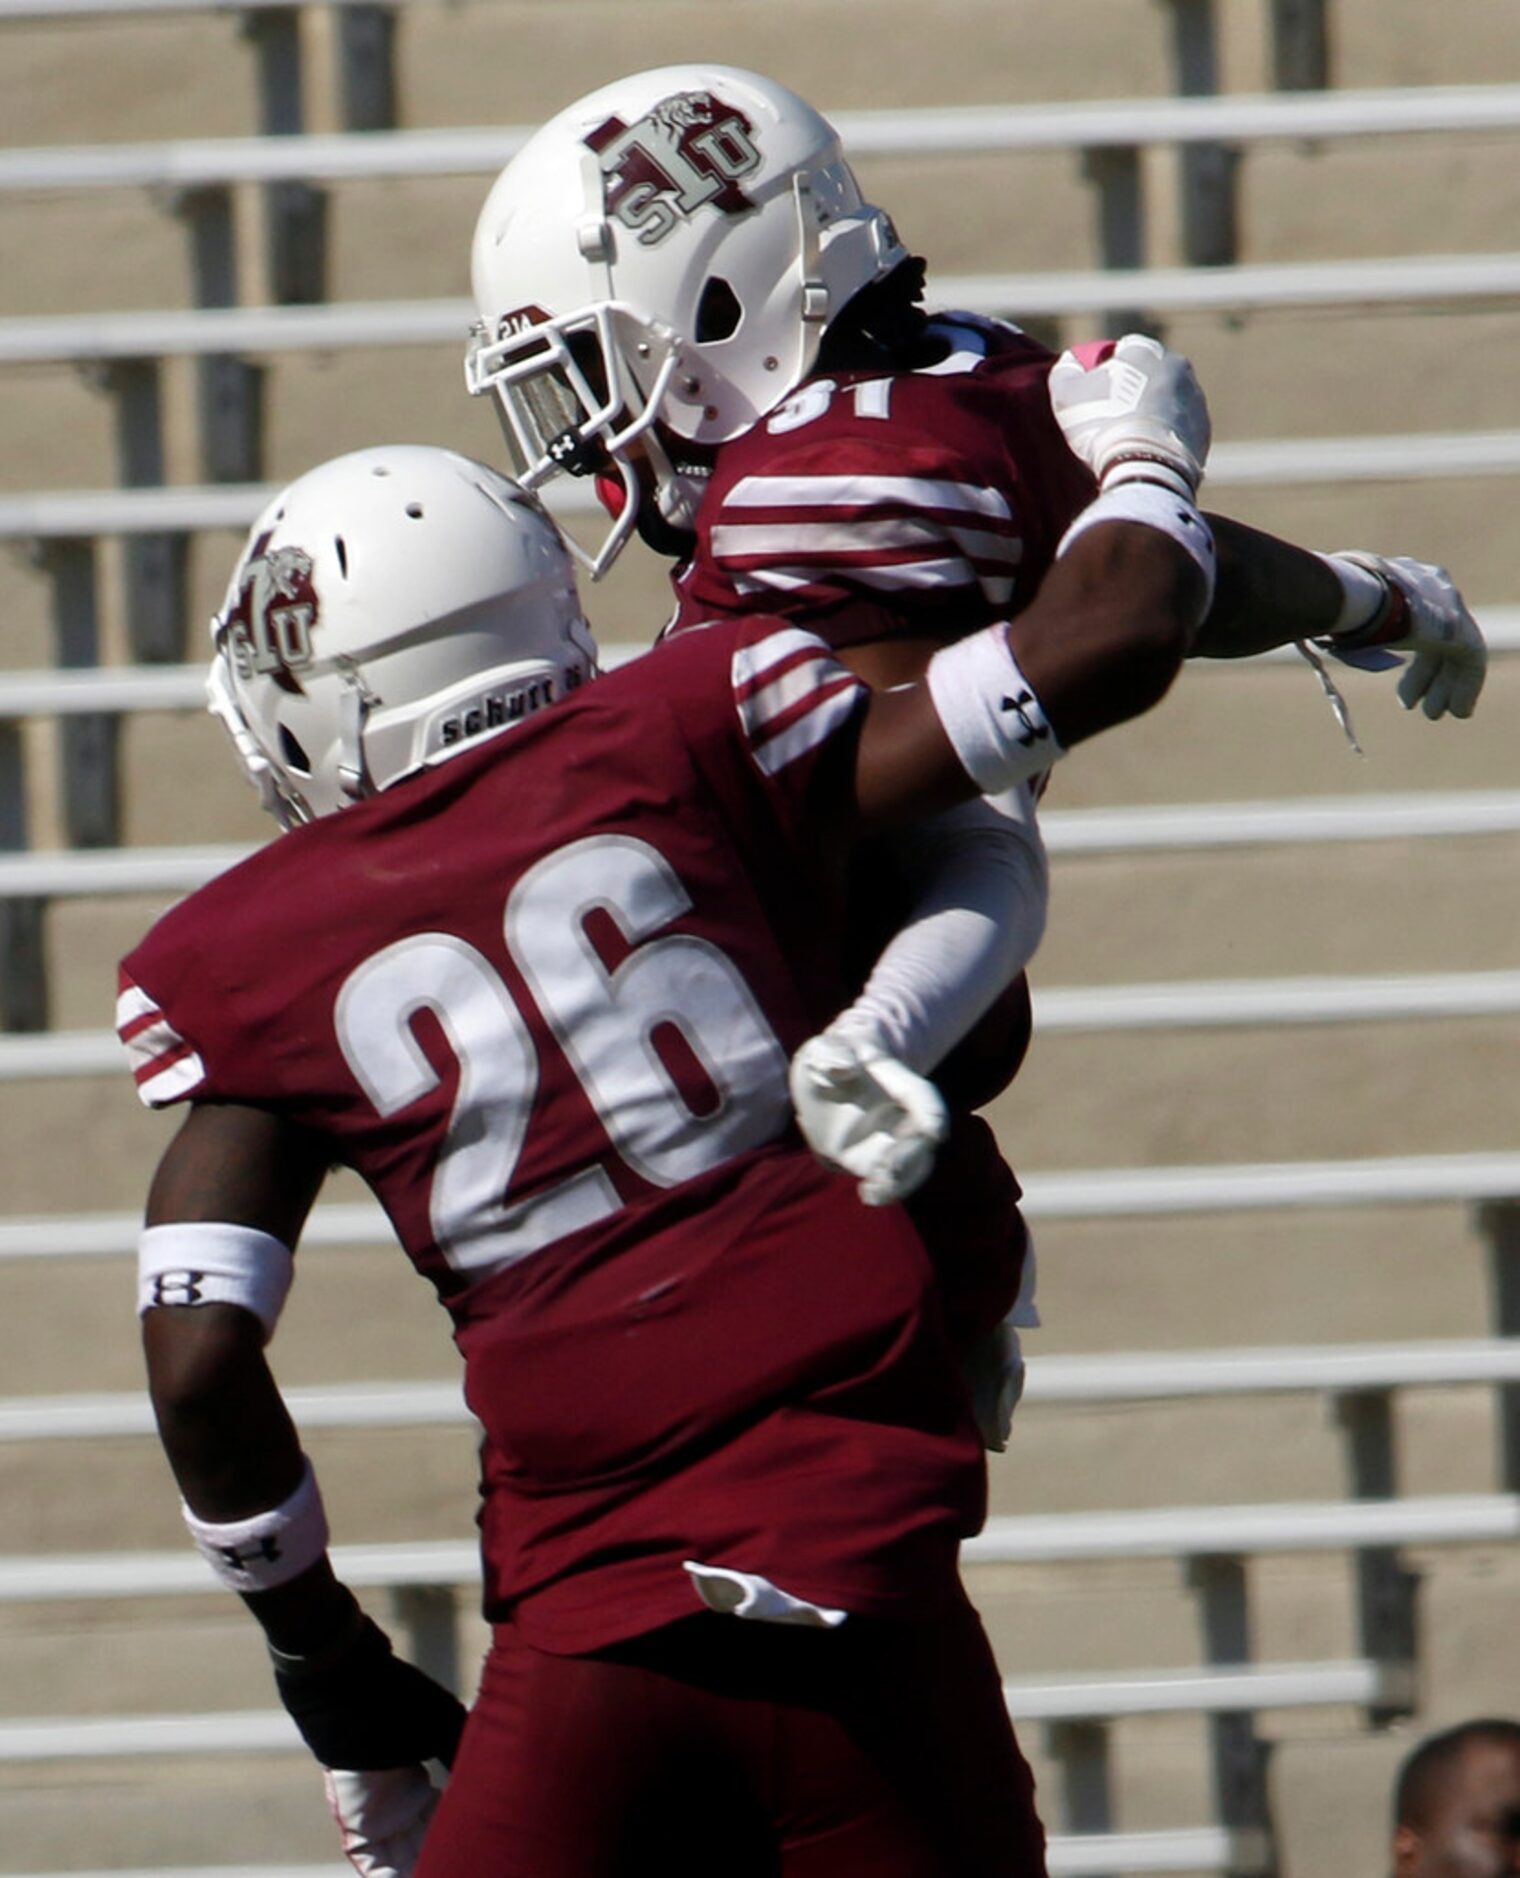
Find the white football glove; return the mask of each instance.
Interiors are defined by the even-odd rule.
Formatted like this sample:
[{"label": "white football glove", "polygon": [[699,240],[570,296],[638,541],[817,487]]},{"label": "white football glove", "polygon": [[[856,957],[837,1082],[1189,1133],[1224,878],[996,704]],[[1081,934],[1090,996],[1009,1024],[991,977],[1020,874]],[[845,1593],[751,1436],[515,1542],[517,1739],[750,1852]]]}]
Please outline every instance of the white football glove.
[{"label": "white football glove", "polygon": [[974,1417],[985,1449],[1000,1454],[1007,1449],[1013,1417],[1025,1389],[1026,1367],[1019,1332],[1011,1320],[1006,1318],[973,1345],[960,1370],[970,1395]]},{"label": "white football glove", "polygon": [[1211,443],[1211,424],[1206,401],[1190,362],[1144,334],[1127,334],[1115,342],[1099,342],[1064,351],[1049,374],[1049,393],[1055,417],[1073,454],[1091,467],[1104,487],[1132,479],[1160,480],[1190,501],[1196,494]]},{"label": "white football glove", "polygon": [[366,1878],[410,1878],[420,1856],[427,1827],[441,1795],[421,1765],[378,1771],[323,1770],[329,1805],[340,1828],[344,1852],[356,1871]]},{"label": "white football glove", "polygon": [[872,1206],[889,1205],[910,1195],[930,1173],[936,1151],[949,1129],[944,1101],[933,1084],[870,1042],[827,1029],[801,1046],[791,1062],[789,1082],[799,1127],[810,1147],[821,1159],[857,1177],[861,1201]]},{"label": "white football glove", "polygon": [[1363,645],[1413,654],[1398,684],[1399,701],[1410,711],[1418,704],[1432,721],[1448,713],[1462,720],[1471,716],[1486,676],[1487,650],[1482,632],[1444,568],[1401,557],[1384,557],[1360,551],[1338,551],[1328,558],[1351,563],[1379,577],[1407,604],[1404,619],[1375,623],[1366,633],[1326,642],[1336,654],[1355,653]]}]

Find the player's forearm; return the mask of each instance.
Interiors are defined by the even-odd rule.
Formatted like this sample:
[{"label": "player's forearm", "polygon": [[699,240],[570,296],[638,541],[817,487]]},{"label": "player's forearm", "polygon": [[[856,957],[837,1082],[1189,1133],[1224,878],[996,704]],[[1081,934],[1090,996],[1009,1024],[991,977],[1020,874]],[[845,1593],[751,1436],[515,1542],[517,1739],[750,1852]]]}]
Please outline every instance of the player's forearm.
[{"label": "player's forearm", "polygon": [[1217,552],[1217,576],[1214,600],[1200,628],[1190,656],[1217,658],[1247,657],[1299,639],[1311,639],[1328,633],[1337,621],[1345,601],[1344,589],[1320,555],[1226,517],[1209,515]]},{"label": "player's forearm", "polygon": [[213,1520],[237,1520],[283,1501],[298,1486],[304,1466],[298,1437],[263,1355],[263,1328],[250,1313],[230,1304],[150,1309],[143,1318],[143,1339],[150,1393],[167,1457],[185,1501],[200,1516]]},{"label": "player's forearm", "polygon": [[[202,1522],[241,1522],[289,1501],[300,1487],[307,1467],[298,1436],[263,1355],[262,1328],[248,1312],[226,1304],[152,1309],[143,1318],[143,1336],[150,1391],[163,1445],[186,1507]],[[337,1583],[324,1553],[295,1577],[270,1589],[242,1594],[276,1648],[302,1656],[325,1647],[354,1615],[353,1596]]]},{"label": "player's forearm", "polygon": [[873,1044],[923,1074],[933,1069],[964,1037],[1028,963],[1043,936],[1048,902],[1048,867],[1027,784],[994,802],[983,798],[896,833],[884,861],[909,890],[910,904],[902,923],[881,952],[858,999],[829,1027]]},{"label": "player's forearm", "polygon": [[1205,600],[1204,577],[1193,560],[1157,529],[1121,520],[1092,527],[1055,562],[1033,603],[1007,627],[1008,643],[1062,750],[1148,710],[1165,695],[1190,650]]}]

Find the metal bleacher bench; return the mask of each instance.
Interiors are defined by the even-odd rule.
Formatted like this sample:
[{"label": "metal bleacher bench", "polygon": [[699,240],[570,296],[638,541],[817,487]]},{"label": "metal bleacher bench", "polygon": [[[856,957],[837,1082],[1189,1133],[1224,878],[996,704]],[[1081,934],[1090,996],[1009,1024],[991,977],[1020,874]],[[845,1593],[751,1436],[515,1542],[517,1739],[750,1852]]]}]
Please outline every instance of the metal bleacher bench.
[{"label": "metal bleacher bench", "polygon": [[[1050,1862],[1052,1874],[1193,1870],[1264,1871],[1270,1864],[1269,1833],[1246,1816],[1216,1826],[1130,1835],[1109,1830],[1105,1729],[1122,1718],[1185,1713],[1203,1718],[1212,1731],[1214,1760],[1240,1771],[1261,1766],[1252,1718],[1268,1711],[1351,1707],[1378,1715],[1408,1712],[1416,1694],[1413,1653],[1305,1663],[1252,1663],[1246,1649],[1244,1558],[1261,1554],[1350,1549],[1398,1575],[1389,1548],[1414,1544],[1486,1544],[1520,1537],[1520,1495],[1492,1494],[1399,1500],[1214,1507],[999,1518],[962,1549],[968,1566],[1169,1557],[1188,1562],[1200,1597],[1206,1648],[1220,1656],[1195,1668],[1143,1670],[1102,1676],[1004,1680],[1004,1697],[1015,1721],[1045,1725],[1078,1831],[1054,1837]],[[1340,1391],[1513,1380],[1520,1376],[1520,1340],[1487,1342],[1044,1358],[1031,1362],[1030,1403],[1137,1401],[1290,1389]],[[0,1724],[0,1763],[116,1760],[129,1757],[301,1752],[284,1713],[263,1710],[213,1714],[14,1718]],[[396,1615],[410,1626],[410,1653],[437,1673],[457,1682],[453,1592],[477,1578],[477,1548],[469,1541],[338,1548],[334,1564],[356,1588],[403,1593]],[[193,1594],[220,1589],[192,1552],[71,1556],[0,1560],[0,1602]],[[303,1428],[468,1423],[457,1383],[292,1389],[289,1404]],[[0,1403],[0,1441],[143,1435],[152,1425],[143,1398],[100,1396]]]},{"label": "metal bleacher bench", "polygon": [[[1036,1357],[1030,1362],[1029,1412],[1059,1404],[1124,1404],[1316,1390],[1333,1398],[1346,1435],[1353,1499],[997,1517],[962,1549],[969,1570],[1125,1559],[1178,1560],[1198,1597],[1203,1661],[1196,1667],[1005,1683],[1011,1714],[1046,1729],[1072,1832],[1053,1841],[1052,1873],[1223,1870],[1245,1875],[1271,1868],[1259,1712],[1348,1706],[1384,1720],[1413,1707],[1418,1656],[1412,1574],[1402,1560],[1403,1547],[1512,1544],[1520,1532],[1520,1206],[1520,1155],[1451,1155],[1374,1162],[1080,1171],[1027,1178],[1027,1208],[1035,1220],[1178,1215],[1203,1209],[1463,1202],[1482,1206],[1494,1253],[1501,1336],[1463,1342]],[[1107,1730],[1121,1719],[1166,1713],[1194,1714],[1208,1730],[1217,1794],[1235,1796],[1215,1826],[1132,1836],[1111,1831]],[[1398,1498],[1395,1486],[1393,1396],[1406,1388],[1462,1384],[1496,1390],[1506,1492]],[[1270,1554],[1348,1552],[1356,1578],[1360,1657],[1311,1664],[1251,1660],[1248,1561]],[[132,1753],[272,1753],[292,1744],[282,1716],[255,1712],[233,1715],[14,1719],[0,1726],[0,1761],[111,1759]],[[412,1654],[437,1674],[457,1683],[457,1591],[478,1578],[473,1540],[338,1547],[337,1568],[360,1589],[390,1593]],[[219,1589],[193,1551],[46,1555],[0,1558],[0,1604],[192,1595]],[[302,1428],[470,1427],[456,1382],[293,1388],[289,1405]],[[153,1425],[144,1397],[128,1394],[0,1401],[0,1442],[144,1437]],[[126,1255],[136,1241],[135,1214],[0,1222],[0,1258]],[[373,1205],[329,1205],[315,1210],[306,1237],[311,1248],[379,1243],[389,1233]]]},{"label": "metal bleacher bench", "polygon": [[[1401,1581],[1389,1547],[1495,1543],[1520,1537],[1520,1496],[1495,1494],[1400,1501],[1249,1506],[994,1519],[963,1551],[970,1566],[1168,1557],[1188,1562],[1200,1597],[1205,1646],[1220,1657],[1193,1669],[1005,1681],[1002,1694],[1016,1723],[1045,1725],[1067,1794],[1067,1815],[1078,1831],[1057,1836],[1049,1850],[1052,1874],[1122,1870],[1266,1870],[1271,1861],[1268,1832],[1244,1816],[1226,1824],[1128,1836],[1110,1832],[1106,1728],[1133,1715],[1196,1715],[1211,1729],[1215,1766],[1234,1769],[1229,1791],[1262,1776],[1254,1716],[1280,1709],[1351,1707],[1382,1716],[1408,1712],[1416,1698],[1414,1653],[1311,1662],[1248,1662],[1245,1557],[1272,1552],[1357,1548]],[[0,1763],[300,1751],[286,1717],[276,1710],[218,1714],[16,1718],[0,1724]],[[475,1545],[436,1541],[428,1546],[338,1546],[333,1564],[354,1587],[404,1592],[395,1614],[411,1627],[410,1653],[437,1674],[456,1680],[454,1587],[475,1581]],[[1237,1361],[1264,1387],[1336,1388],[1343,1380],[1483,1380],[1520,1375],[1520,1347],[1412,1347],[1344,1352],[1217,1352],[1229,1389]],[[0,1600],[56,1600],[220,1590],[193,1552],[0,1560]],[[1061,1359],[1031,1364],[1031,1400],[1074,1399],[1150,1399],[1167,1385],[1154,1358],[1064,1359],[1063,1388],[1041,1385],[1041,1370],[1062,1379]],[[335,1419],[353,1426],[353,1409],[415,1425],[415,1411],[463,1421],[457,1390],[432,1384],[396,1391],[386,1404],[372,1391],[291,1392],[291,1405],[304,1426]],[[106,1401],[65,1400],[57,1406],[72,1433],[100,1433]],[[0,1412],[0,1438],[14,1437],[48,1406],[13,1403]],[[1171,1380],[1183,1390],[1212,1387],[1212,1380],[1184,1357]],[[129,1400],[112,1430],[122,1434],[145,1426],[145,1407]],[[1264,1823],[1263,1794],[1250,1801]]]}]

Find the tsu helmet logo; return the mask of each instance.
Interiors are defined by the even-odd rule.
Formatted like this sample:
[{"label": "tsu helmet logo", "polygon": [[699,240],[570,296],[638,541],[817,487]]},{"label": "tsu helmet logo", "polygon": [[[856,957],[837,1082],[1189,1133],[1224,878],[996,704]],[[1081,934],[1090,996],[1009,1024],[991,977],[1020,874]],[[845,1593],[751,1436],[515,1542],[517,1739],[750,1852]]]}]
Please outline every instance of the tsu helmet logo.
[{"label": "tsu helmet logo", "polygon": [[319,613],[318,597],[312,583],[313,558],[303,549],[287,546],[265,553],[268,536],[257,542],[239,570],[237,599],[221,622],[229,634],[233,658],[238,675],[246,681],[256,675],[271,676],[287,689],[300,689],[291,672],[313,662],[311,635]]},{"label": "tsu helmet logo", "polygon": [[614,116],[584,139],[601,160],[606,211],[635,233],[641,245],[654,245],[665,238],[687,217],[706,204],[725,214],[739,215],[754,207],[738,185],[763,162],[748,118],[709,92],[690,92],[664,98],[630,127]]}]

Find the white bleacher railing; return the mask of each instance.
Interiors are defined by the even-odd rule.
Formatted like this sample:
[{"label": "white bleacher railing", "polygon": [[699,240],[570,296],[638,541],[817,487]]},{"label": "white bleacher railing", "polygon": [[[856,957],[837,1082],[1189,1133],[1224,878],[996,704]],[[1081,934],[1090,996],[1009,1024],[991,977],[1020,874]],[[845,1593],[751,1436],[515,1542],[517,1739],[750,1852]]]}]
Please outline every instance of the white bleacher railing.
[{"label": "white bleacher railing", "polygon": [[[1026,318],[1103,313],[1119,304],[1173,311],[1233,311],[1358,307],[1387,302],[1481,305],[1520,297],[1520,255],[1503,253],[1211,267],[1157,267],[930,277],[929,303]],[[461,356],[475,313],[472,301],[450,298],[16,317],[0,321],[0,364],[4,366],[392,347],[453,346]]]},{"label": "white bleacher railing", "polygon": [[[1157,1671],[1127,1676],[1005,1680],[1002,1688],[1009,1713],[1016,1722],[1116,1719],[1146,1715],[1376,1706],[1408,1700],[1412,1681],[1408,1667],[1354,1659],[1319,1663],[1269,1663],[1236,1668]],[[137,1714],[116,1716],[8,1718],[0,1721],[0,1765],[62,1759],[138,1759],[161,1755],[184,1756],[306,1751],[294,1724],[282,1709],[181,1714]]]},{"label": "white bleacher railing", "polygon": [[[1405,1496],[1387,1501],[1299,1502],[1008,1516],[990,1519],[981,1533],[963,1542],[962,1559],[969,1565],[1038,1565],[1123,1559],[1213,1557],[1361,1550],[1368,1547],[1509,1544],[1520,1538],[1520,1495],[1512,1493]],[[193,1549],[171,1551],[16,1555],[0,1557],[0,1603],[70,1602],[122,1597],[222,1595],[225,1589]],[[473,1539],[337,1546],[333,1550],[334,1569],[345,1582],[360,1590],[472,1586],[479,1576],[479,1552]]]},{"label": "white bleacher railing", "polygon": [[[1404,840],[1512,834],[1520,830],[1520,790],[1466,790],[1404,795],[1320,798],[1224,804],[1048,811],[1041,820],[1050,854],[1091,856],[1271,846],[1281,844]],[[253,851],[248,843],[130,849],[0,853],[0,898],[181,894],[193,890]]]},{"label": "white bleacher railing", "polygon": [[[1033,996],[1035,1027],[1041,1035],[1109,1033],[1138,1030],[1330,1024],[1509,1015],[1520,1013],[1520,971],[1482,971],[1398,977],[1337,977],[1036,988]],[[125,1062],[114,1032],[105,1030],[0,1034],[0,1082],[119,1073]]]},{"label": "white bleacher railing", "polygon": [[[177,0],[0,0],[0,22],[35,24],[75,20],[183,14],[244,14],[255,10],[296,11],[311,7],[374,5],[374,0]],[[415,0],[382,0],[387,8],[412,4]]]},{"label": "white bleacher railing", "polygon": [[[75,670],[0,670],[0,719],[161,710],[198,713],[206,708],[206,663],[198,662],[173,665],[99,667]],[[1520,607],[1477,606],[1491,656],[1504,656],[1520,651]],[[1247,660],[1197,659],[1188,664],[1188,675],[1237,673],[1274,666],[1301,669],[1296,653],[1287,646]],[[632,642],[602,642],[598,655],[604,669],[613,669],[637,656],[643,648]],[[0,497],[0,537],[7,533],[8,504]],[[131,493],[173,495],[177,491]],[[14,532],[31,532],[23,526]]]},{"label": "white bleacher railing", "polygon": [[[1208,490],[1317,483],[1396,482],[1512,474],[1520,470],[1520,432],[1473,432],[1465,433],[1410,433],[1221,443],[1212,451]],[[246,529],[281,488],[279,484],[178,485],[0,495],[0,539],[43,541],[101,536]],[[548,490],[549,507],[567,519],[594,513],[595,496],[573,484]]]},{"label": "white bleacher railing", "polygon": [[[1300,94],[1238,94],[1223,98],[1156,98],[1044,105],[978,106],[830,113],[851,158],[979,154],[1228,141],[1234,144],[1412,135],[1483,135],[1520,129],[1520,85],[1370,89]],[[261,138],[209,139],[16,149],[0,153],[0,192],[117,187],[183,188],[284,180],[326,181],[493,173],[517,154],[534,127],[517,125]]]},{"label": "white bleacher railing", "polygon": [[[1029,1356],[1024,1406],[1114,1405],[1296,1393],[1341,1393],[1520,1382],[1520,1337],[1406,1343],[1268,1347]],[[291,1415],[302,1430],[449,1427],[474,1427],[458,1380],[293,1386],[282,1391]],[[0,1442],[99,1440],[151,1436],[156,1428],[146,1391],[0,1398]]]},{"label": "white bleacher railing", "polygon": [[[1035,1221],[1093,1221],[1121,1217],[1165,1218],[1211,1212],[1503,1202],[1520,1195],[1520,1152],[1482,1152],[1349,1160],[1085,1170],[1022,1174],[1024,1211]],[[140,1213],[111,1213],[0,1217],[0,1261],[134,1253],[141,1226]],[[314,1208],[303,1231],[303,1244],[353,1248],[390,1242],[390,1230],[377,1204],[325,1203]]]}]

